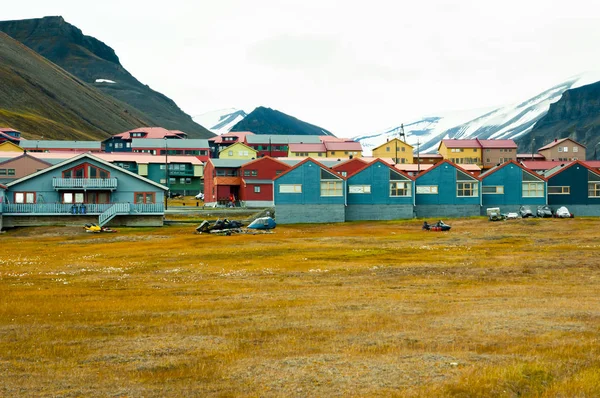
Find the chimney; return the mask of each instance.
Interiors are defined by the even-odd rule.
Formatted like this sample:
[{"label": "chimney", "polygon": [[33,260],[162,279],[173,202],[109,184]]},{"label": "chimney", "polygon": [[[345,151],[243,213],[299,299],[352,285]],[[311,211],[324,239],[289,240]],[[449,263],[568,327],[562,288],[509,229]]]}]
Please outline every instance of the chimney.
[{"label": "chimney", "polygon": [[557,138],[556,139],[555,137],[554,142],[557,142]]}]

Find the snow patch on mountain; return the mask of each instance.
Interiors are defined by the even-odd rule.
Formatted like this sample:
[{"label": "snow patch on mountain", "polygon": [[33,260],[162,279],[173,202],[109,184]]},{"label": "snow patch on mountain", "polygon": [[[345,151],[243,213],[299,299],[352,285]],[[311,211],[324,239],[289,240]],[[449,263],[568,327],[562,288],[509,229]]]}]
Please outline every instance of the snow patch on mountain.
[{"label": "snow patch on mountain", "polygon": [[227,108],[204,113],[193,117],[193,120],[197,123],[207,128],[214,133],[221,135],[229,132],[231,128],[246,117],[247,113],[243,110],[239,110],[235,108]]},{"label": "snow patch on mountain", "polygon": [[[426,117],[404,124],[404,128],[407,142],[416,148],[415,144],[419,141],[419,150],[424,153],[436,151],[441,140],[446,138],[467,139],[516,139],[526,134],[532,129],[536,122],[546,114],[551,104],[559,100],[563,93],[567,90],[600,81],[600,71],[593,71],[584,73],[570,78],[563,82],[535,96],[520,102],[493,109],[443,113],[433,116]],[[361,142],[367,153],[387,140],[398,136],[400,128],[397,126],[372,134],[355,137],[356,140]]]}]

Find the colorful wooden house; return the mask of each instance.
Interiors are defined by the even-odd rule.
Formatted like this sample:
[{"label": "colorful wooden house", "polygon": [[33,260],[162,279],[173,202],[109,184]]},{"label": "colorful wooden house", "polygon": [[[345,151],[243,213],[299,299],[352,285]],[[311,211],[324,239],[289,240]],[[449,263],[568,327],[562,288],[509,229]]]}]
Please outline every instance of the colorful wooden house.
[{"label": "colorful wooden house", "polygon": [[481,184],[482,206],[482,215],[486,215],[486,209],[490,207],[499,207],[503,213],[508,212],[516,212],[521,205],[530,205],[535,212],[535,207],[541,205],[545,205],[547,201],[546,196],[547,191],[545,178],[527,169],[515,161],[510,161],[491,169],[480,175]]},{"label": "colorful wooden house", "polygon": [[346,141],[324,141],[325,146],[327,155],[328,158],[343,159],[348,159],[360,157],[362,156],[362,146],[360,142],[350,140]]},{"label": "colorful wooden house", "polygon": [[210,155],[210,147],[207,139],[151,139],[133,138],[131,144],[132,153],[145,153],[155,155],[194,156],[203,161],[207,161]]},{"label": "colorful wooden house", "polygon": [[287,157],[292,152],[290,149],[292,145],[299,144],[321,144],[320,136],[302,135],[282,135],[260,134],[253,134],[244,136],[244,143],[257,151],[257,157],[269,156],[272,157]]},{"label": "colorful wooden house", "polygon": [[254,133],[247,131],[243,132],[230,132],[213,137],[208,139],[211,154],[210,155],[211,158],[219,158],[219,153],[222,149],[231,145],[238,142],[245,143],[245,137],[250,135],[254,135]]},{"label": "colorful wooden house", "polygon": [[365,166],[351,175],[347,179],[347,203],[345,215],[346,221],[359,220],[387,220],[413,218],[414,202],[414,188],[413,179],[390,165],[380,160],[376,160]]},{"label": "colorful wooden house", "polygon": [[345,222],[346,186],[345,178],[334,172],[326,166],[311,158],[307,158],[274,179],[274,200],[278,224]]},{"label": "colorful wooden house", "polygon": [[327,150],[324,143],[293,143],[289,145],[289,150],[288,157],[302,157],[323,158],[327,158]]},{"label": "colorful wooden house", "polygon": [[187,134],[178,130],[168,130],[162,127],[142,127],[117,134],[103,141],[102,146],[105,152],[132,152],[132,140],[135,139],[161,139],[159,140],[183,139],[187,138]]},{"label": "colorful wooden house", "polygon": [[233,195],[236,202],[239,198],[242,179],[240,172],[240,168],[249,161],[243,159],[214,159],[210,158],[206,163],[204,167],[204,201],[206,206],[228,205],[230,196]]},{"label": "colorful wooden house", "polygon": [[21,178],[49,167],[53,164],[37,158],[28,153],[23,153],[22,155],[0,162],[0,182],[7,183]]},{"label": "colorful wooden house", "polygon": [[569,138],[564,138],[562,139],[555,139],[550,143],[538,149],[538,153],[544,156],[545,160],[552,161],[563,161],[586,160],[586,147],[583,145]]},{"label": "colorful wooden house", "polygon": [[447,160],[444,160],[415,177],[415,209],[417,217],[457,217],[476,216],[480,215],[481,200],[480,189],[480,180],[461,167]]},{"label": "colorful wooden house", "polygon": [[20,145],[21,147],[29,152],[65,152],[69,151],[82,153],[85,152],[101,152],[102,150],[101,146],[103,142],[99,141],[70,141],[66,140],[62,141],[54,140],[21,140]]},{"label": "colorful wooden house", "polygon": [[273,179],[277,176],[290,169],[291,166],[271,157],[265,156],[242,165],[240,169],[241,181],[241,185],[239,191],[239,200],[241,205],[247,207],[262,207],[273,206]]},{"label": "colorful wooden house", "polygon": [[438,153],[443,156],[444,159],[456,164],[473,164],[482,165],[482,149],[478,140],[474,139],[443,139],[440,143],[438,149]]},{"label": "colorful wooden house", "polygon": [[92,222],[102,225],[118,225],[159,226],[163,224],[164,210],[164,196],[166,187],[111,164],[91,154],[85,153],[72,158],[7,184],[5,192],[5,202],[2,207],[2,212],[4,227],[67,224],[81,225]]},{"label": "colorful wooden house", "polygon": [[18,145],[11,141],[5,141],[1,143],[0,144],[0,153],[5,152],[16,152],[23,153],[24,149]]},{"label": "colorful wooden house", "polygon": [[21,133],[17,130],[10,127],[0,127],[0,143],[5,142],[11,142],[17,145],[19,145],[19,143],[21,139]]},{"label": "colorful wooden house", "polygon": [[367,161],[364,160],[364,158],[354,158],[352,159],[345,160],[333,166],[332,165],[332,169],[340,175],[346,177],[365,167],[369,163],[379,159],[370,159]]},{"label": "colorful wooden house", "polygon": [[558,166],[550,170],[546,173],[548,197],[548,204],[555,210],[559,207],[566,206],[570,212],[578,216],[600,216],[600,171],[591,167],[580,161],[575,161],[562,166]]},{"label": "colorful wooden house", "polygon": [[220,150],[219,155],[219,159],[251,160],[257,158],[257,151],[250,147],[242,143],[238,142]]},{"label": "colorful wooden house", "polygon": [[372,156],[382,158],[392,158],[396,164],[404,164],[413,163],[413,148],[412,146],[397,138],[394,138],[372,149]]}]

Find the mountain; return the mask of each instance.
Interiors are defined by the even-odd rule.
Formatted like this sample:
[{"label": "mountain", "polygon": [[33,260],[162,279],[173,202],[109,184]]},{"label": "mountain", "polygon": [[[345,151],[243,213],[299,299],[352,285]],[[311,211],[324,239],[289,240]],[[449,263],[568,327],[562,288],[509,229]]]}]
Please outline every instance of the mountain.
[{"label": "mountain", "polygon": [[139,126],[148,125],[153,122],[140,112],[90,86],[12,38],[0,31],[0,109],[0,126],[9,126],[23,132],[26,138],[64,139],[71,140],[97,140],[106,138],[118,131],[125,131]]},{"label": "mountain", "polygon": [[281,112],[261,106],[255,109],[242,120],[235,125],[230,131],[250,131],[256,134],[300,135],[321,135],[319,136],[329,135],[333,136],[332,133],[320,127],[305,122]]},{"label": "mountain", "polygon": [[540,147],[549,143],[556,138],[571,138],[587,146],[587,156],[589,160],[595,157],[596,146],[600,143],[600,82],[568,90],[564,93],[558,102],[551,104],[547,114],[539,120],[530,132],[519,141],[519,146],[525,152],[529,151],[535,138],[534,147]]},{"label": "mountain", "polygon": [[208,128],[212,132],[219,135],[229,132],[233,126],[242,120],[248,115],[245,111],[232,108],[226,108],[201,114],[193,117],[194,121]]},{"label": "mountain", "polygon": [[[84,35],[80,29],[68,23],[60,16],[32,19],[0,22],[0,31],[5,33],[24,44],[88,84],[93,85],[101,91],[125,103],[141,112],[145,119],[155,121],[152,125],[158,125],[166,128],[185,131],[192,138],[205,138],[215,136],[211,132],[193,121],[191,117],[183,112],[171,99],[143,84],[134,77],[121,65],[118,57],[113,49],[95,38]],[[113,134],[121,132],[114,130]]]},{"label": "mountain", "polygon": [[[566,91],[600,80],[600,73],[594,72],[576,76],[537,95],[520,102],[490,110],[451,112],[421,118],[404,124],[407,142],[414,146],[419,141],[420,150],[425,153],[436,151],[440,141],[445,138],[468,139],[476,138],[485,139],[514,139],[518,142],[526,137],[540,119],[546,115],[551,104],[559,100]],[[363,144],[363,148],[372,148],[382,144],[389,138],[397,135],[398,127],[394,127],[380,132],[354,137]],[[527,148],[526,152],[531,150]]]}]

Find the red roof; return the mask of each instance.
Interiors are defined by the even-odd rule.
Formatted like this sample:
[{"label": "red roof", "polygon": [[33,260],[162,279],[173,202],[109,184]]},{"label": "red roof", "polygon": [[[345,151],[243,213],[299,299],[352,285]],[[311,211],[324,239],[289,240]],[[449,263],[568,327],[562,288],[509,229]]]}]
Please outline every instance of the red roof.
[{"label": "red roof", "polygon": [[596,168],[600,168],[600,161],[598,160],[594,160],[592,161],[583,161],[582,163],[588,166],[589,167]]},{"label": "red roof", "polygon": [[580,144],[573,140],[569,138],[564,138],[562,139],[556,139],[552,142],[538,149],[538,151],[549,149],[564,142],[568,140],[572,142],[585,148],[585,146],[581,144]]},{"label": "red roof", "polygon": [[351,141],[335,142],[328,141],[324,142],[327,151],[333,151],[337,150],[344,151],[357,151],[362,152],[362,147],[360,142]]},{"label": "red roof", "polygon": [[[187,134],[178,130],[168,130],[162,127],[141,127],[136,129],[131,130],[118,134],[117,134],[112,137],[120,137],[126,139],[131,139],[131,133],[136,133],[141,132],[147,134],[143,138],[161,139],[165,137],[179,137],[186,138]],[[141,138],[140,136],[136,138]]]},{"label": "red roof", "polygon": [[[480,172],[481,170],[477,165],[467,164],[463,164],[459,165],[450,161],[446,159],[434,165],[427,165],[431,167],[424,172],[417,176],[417,179],[423,175],[428,173],[434,169],[440,167],[444,164],[448,164],[463,172],[472,176],[476,181],[481,179],[472,173],[476,172]],[[473,166],[477,168],[475,170]],[[421,165],[421,167],[423,166],[425,165]]]},{"label": "red roof", "polygon": [[526,168],[532,170],[548,170],[560,165],[570,163],[570,161],[522,161],[521,164]]},{"label": "red roof", "polygon": [[305,153],[314,152],[326,152],[327,149],[323,143],[315,144],[317,143],[311,144],[298,143],[296,144],[289,144],[289,151],[292,152],[307,152]]},{"label": "red roof", "polygon": [[543,155],[539,154],[526,154],[522,153],[522,154],[517,153],[516,158],[525,160],[528,159],[540,160],[544,160],[545,158]]},{"label": "red roof", "polygon": [[478,140],[474,139],[445,139],[440,143],[442,143],[448,148],[481,148],[481,146]]},{"label": "red roof", "polygon": [[253,135],[254,133],[247,131],[243,132],[229,132],[215,137],[209,138],[209,141],[216,143],[220,143],[224,142],[223,137],[237,137],[239,142],[240,141],[244,141],[244,138],[248,135]]},{"label": "red roof", "polygon": [[491,148],[489,149],[498,148],[517,148],[517,144],[511,139],[500,140],[490,139],[483,139],[481,140],[477,139],[480,143],[482,148]]}]

